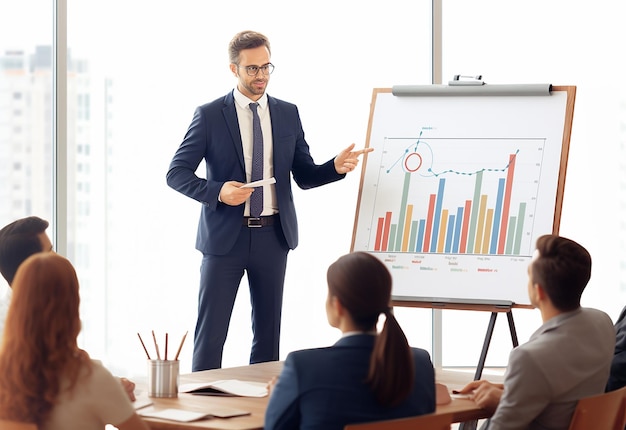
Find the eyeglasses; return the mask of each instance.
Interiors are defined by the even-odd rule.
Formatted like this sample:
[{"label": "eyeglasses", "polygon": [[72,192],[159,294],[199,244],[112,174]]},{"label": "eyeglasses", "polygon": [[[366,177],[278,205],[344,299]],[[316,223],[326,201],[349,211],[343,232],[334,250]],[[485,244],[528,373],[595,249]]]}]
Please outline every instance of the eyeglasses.
[{"label": "eyeglasses", "polygon": [[272,73],[274,69],[274,65],[270,63],[260,66],[253,65],[247,66],[237,66],[245,69],[248,76],[257,76],[259,71],[261,71],[263,75],[268,75]]}]

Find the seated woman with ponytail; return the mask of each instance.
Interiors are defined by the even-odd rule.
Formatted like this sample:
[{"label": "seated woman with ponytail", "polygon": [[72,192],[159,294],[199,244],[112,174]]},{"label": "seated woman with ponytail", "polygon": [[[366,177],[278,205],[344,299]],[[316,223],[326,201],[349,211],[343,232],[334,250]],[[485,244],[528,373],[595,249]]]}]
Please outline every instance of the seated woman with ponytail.
[{"label": "seated woman with ponytail", "polygon": [[[354,252],[341,257],[329,267],[327,272],[328,294],[326,304],[327,319],[330,325],[341,330],[342,336],[333,346],[292,352],[286,358],[283,370],[277,381],[270,381],[271,394],[265,417],[265,430],[299,429],[342,430],[346,424],[407,417],[435,412],[436,400],[434,369],[428,351],[410,347],[404,334],[390,309],[392,278],[386,266],[374,256],[365,252]],[[386,318],[381,332],[377,334],[377,323],[381,314]]]}]

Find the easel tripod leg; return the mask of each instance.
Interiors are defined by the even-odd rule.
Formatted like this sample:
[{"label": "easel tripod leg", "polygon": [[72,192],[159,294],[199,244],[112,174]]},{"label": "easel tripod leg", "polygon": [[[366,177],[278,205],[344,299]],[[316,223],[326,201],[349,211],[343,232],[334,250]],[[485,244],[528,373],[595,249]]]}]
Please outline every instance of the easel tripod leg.
[{"label": "easel tripod leg", "polygon": [[[492,312],[480,357],[474,380],[478,380],[481,378],[485,363],[488,350],[495,326],[497,316],[498,312]],[[513,318],[512,311],[508,310],[506,313],[512,342],[514,348],[519,345]],[[462,422],[459,427],[459,430],[475,430],[477,427],[478,421],[470,421]]]},{"label": "easel tripod leg", "polygon": [[511,335],[512,342],[514,348],[518,346],[519,345],[513,318],[512,311],[510,310],[508,311],[507,312],[507,318]]},{"label": "easel tripod leg", "polygon": [[[478,365],[475,373],[474,380],[479,380],[481,377],[490,343],[493,333],[498,312],[492,312],[490,318]],[[478,420],[473,420],[460,423],[459,430],[475,430],[477,427]]]},{"label": "easel tripod leg", "polygon": [[492,312],[490,318],[488,326],[487,331],[480,356],[478,365],[475,373],[474,380],[478,380],[481,378],[486,359],[486,356],[489,348],[493,333],[498,313],[496,312]]}]

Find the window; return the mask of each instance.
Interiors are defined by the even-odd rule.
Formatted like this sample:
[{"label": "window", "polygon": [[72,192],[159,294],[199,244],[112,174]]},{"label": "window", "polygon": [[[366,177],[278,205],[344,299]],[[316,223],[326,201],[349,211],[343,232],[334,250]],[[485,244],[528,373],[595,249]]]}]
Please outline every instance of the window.
[{"label": "window", "polygon": [[[103,358],[115,373],[145,375],[145,356],[135,333],[148,336],[153,328],[161,340],[167,331],[172,341],[178,341],[188,329],[189,334],[181,355],[181,371],[190,371],[201,255],[194,247],[200,204],[167,187],[164,179],[170,160],[183,138],[196,107],[225,94],[236,84],[228,65],[227,45],[236,32],[249,28],[263,32],[270,38],[275,69],[267,93],[297,104],[314,159],[322,163],[353,142],[364,146],[372,89],[402,83],[430,83],[430,5],[411,5],[407,15],[396,12],[407,7],[404,1],[393,0],[381,10],[366,2],[323,2],[308,5],[276,0],[259,12],[257,3],[218,4],[188,0],[152,8],[153,19],[145,20],[142,6],[124,1],[103,2],[99,7],[68,1],[68,42],[73,64],[83,64],[82,69],[70,71],[71,82],[80,98],[68,99],[68,134],[79,137],[77,125],[84,127],[80,142],[91,149],[76,157],[76,141],[70,142],[68,152],[91,170],[80,174],[86,191],[72,197],[75,183],[70,182],[69,197],[90,202],[90,215],[73,219],[74,239],[89,256],[89,267],[79,267],[83,291],[84,347],[91,355]],[[324,304],[326,291],[325,270],[334,259],[349,251],[360,176],[355,174],[345,180],[316,190],[295,190],[301,237],[300,246],[290,254],[285,288],[282,351],[333,343],[339,336],[326,322]],[[234,313],[224,355],[224,366],[248,363],[251,339],[249,302],[244,278]],[[415,334],[415,342],[428,349],[430,342],[430,310],[407,311],[407,323]],[[305,20],[283,20],[284,13],[309,17]],[[220,17],[207,28],[206,16]],[[88,109],[89,118],[71,113]],[[322,68],[309,68],[309,64],[324,64]],[[398,41],[411,40],[409,48]],[[115,21],[116,32],[107,31]],[[165,22],[170,30],[161,31]]]},{"label": "window", "polygon": [[[620,222],[624,217],[625,186],[624,181],[624,125],[626,92],[621,85],[613,85],[610,78],[620,67],[620,58],[614,54],[615,41],[626,40],[626,30],[622,23],[626,6],[618,2],[603,0],[591,4],[561,0],[548,2],[533,0],[514,5],[494,0],[471,2],[460,0],[443,0],[443,71],[445,83],[455,74],[480,75],[489,84],[532,83],[547,83],[557,85],[575,85],[577,90],[560,229],[560,234],[578,241],[589,250],[593,259],[592,278],[582,297],[582,305],[605,310],[615,321],[626,302],[625,271],[619,266],[623,263],[626,232]],[[443,315],[444,366],[467,365],[467,357],[479,357],[481,344],[476,334],[486,331],[489,315],[459,311]],[[511,342],[505,315],[498,318],[491,349],[487,357],[487,365],[506,365]],[[525,341],[541,323],[539,312],[532,310],[513,310],[520,343]],[[527,288],[524,279],[519,288]]]},{"label": "window", "polygon": [[[0,7],[0,201],[9,203],[0,205],[0,222],[2,226],[18,218],[34,214],[50,220],[52,212],[50,186],[52,182],[52,171],[50,167],[52,124],[49,116],[51,99],[45,96],[52,93],[51,58],[36,50],[37,46],[52,45],[52,2],[45,0],[25,0],[15,4],[3,3]],[[0,299],[9,292],[4,279],[0,278]]]},{"label": "window", "polygon": [[[228,68],[227,43],[236,32],[250,27],[266,34],[272,43],[272,62],[276,67],[267,93],[297,104],[314,158],[322,163],[352,142],[364,146],[372,88],[431,83],[431,4],[393,0],[383,3],[351,0],[305,4],[276,0],[259,10],[257,3],[215,4],[198,0],[184,0],[152,7],[149,21],[141,4],[119,0],[96,3],[68,0],[68,109],[67,257],[75,264],[81,281],[82,346],[120,375],[145,376],[145,356],[135,334],[154,331],[175,340],[190,332],[181,356],[181,372],[190,371],[201,253],[193,250],[200,205],[168,188],[164,181],[169,162],[182,139],[196,107],[229,92],[235,83]],[[582,304],[600,308],[616,318],[626,295],[624,268],[625,232],[620,222],[626,214],[624,164],[626,91],[609,80],[620,70],[614,40],[626,40],[621,19],[626,5],[608,0],[592,4],[531,0],[515,7],[495,0],[464,1],[443,0],[443,82],[458,74],[482,74],[488,84],[544,82],[578,87],[560,232],[586,245],[594,258],[594,275]],[[52,100],[51,45],[53,0],[26,0],[0,7],[0,114],[0,190],[0,199],[12,203],[0,206],[1,224],[32,214],[52,220]],[[327,326],[324,311],[326,266],[349,250],[360,177],[356,173],[337,183],[309,191],[294,190],[299,219],[301,243],[289,256],[283,319],[282,357],[291,350],[333,343],[339,334]],[[475,366],[479,355],[488,313],[452,311],[443,313],[444,366]],[[251,338],[248,298],[244,279],[237,302],[224,355],[224,366],[247,364]],[[413,345],[430,349],[432,327],[430,309],[399,308],[395,311]],[[503,316],[499,318],[486,365],[505,365],[511,343]],[[513,311],[521,343],[540,323],[536,311]],[[283,20],[284,14],[308,18]],[[29,22],[29,26],[12,26],[14,22]],[[308,64],[326,65],[311,70]],[[5,166],[22,166],[19,172]]]}]

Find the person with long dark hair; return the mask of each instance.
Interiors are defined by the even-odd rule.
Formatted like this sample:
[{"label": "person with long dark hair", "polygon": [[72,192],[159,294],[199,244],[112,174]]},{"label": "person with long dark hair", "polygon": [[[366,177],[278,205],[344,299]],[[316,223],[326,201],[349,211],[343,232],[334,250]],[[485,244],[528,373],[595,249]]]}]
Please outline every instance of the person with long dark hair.
[{"label": "person with long dark hair", "polygon": [[[341,257],[328,268],[327,275],[328,290],[326,309],[329,324],[341,330],[342,338],[332,346],[291,352],[286,358],[283,370],[277,380],[270,383],[271,393],[265,419],[265,430],[298,429],[341,430],[347,424],[412,416],[435,412],[436,396],[434,370],[428,351],[410,347],[404,333],[393,314],[391,306],[392,277],[387,268],[377,257],[365,252],[354,252]],[[376,332],[380,316],[385,318],[381,331]]]}]

